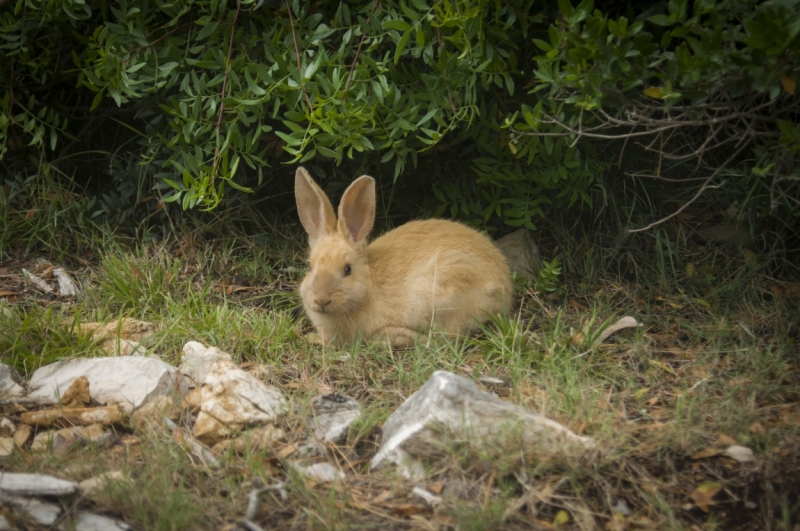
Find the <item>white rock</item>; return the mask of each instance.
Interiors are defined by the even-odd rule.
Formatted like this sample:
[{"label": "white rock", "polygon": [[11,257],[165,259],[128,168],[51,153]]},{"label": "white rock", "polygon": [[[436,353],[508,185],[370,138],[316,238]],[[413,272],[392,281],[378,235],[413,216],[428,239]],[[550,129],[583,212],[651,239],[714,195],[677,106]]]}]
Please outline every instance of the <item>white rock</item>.
[{"label": "white rock", "polygon": [[62,510],[60,505],[53,503],[43,502],[34,498],[27,498],[19,496],[3,496],[2,501],[6,504],[10,505],[19,511],[24,513],[39,524],[45,526],[51,526],[57,521],[61,514]]},{"label": "white rock", "polygon": [[29,384],[28,398],[41,403],[55,403],[75,379],[84,375],[89,381],[91,398],[102,404],[119,404],[126,413],[132,412],[155,396],[175,392],[180,379],[175,368],[158,359],[134,356],[125,357],[85,358],[59,362],[42,367],[34,373]]},{"label": "white rock", "polygon": [[350,425],[360,416],[361,410],[360,403],[351,398],[338,394],[327,394],[316,397],[312,404],[312,417],[307,420],[307,424],[317,439],[323,442],[340,443],[345,439]]},{"label": "white rock", "polygon": [[0,437],[0,457],[7,457],[12,455],[15,447],[14,439],[10,437]]},{"label": "white rock", "polygon": [[752,450],[746,447],[738,445],[733,445],[724,451],[722,455],[732,458],[740,462],[752,462],[756,460],[756,459]]},{"label": "white rock", "polygon": [[11,495],[52,496],[59,496],[73,494],[78,488],[77,483],[42,474],[15,473],[9,472],[0,472],[0,492]]},{"label": "white rock", "polygon": [[340,470],[336,468],[328,462],[321,462],[306,466],[293,462],[289,462],[290,466],[300,474],[309,478],[312,479],[323,482],[331,482],[345,479],[345,474]]},{"label": "white rock", "polygon": [[8,436],[13,434],[16,430],[16,427],[13,421],[6,417],[2,417],[0,420],[0,435]]},{"label": "white rock", "polygon": [[206,347],[196,341],[188,341],[183,348],[183,355],[179,370],[194,381],[196,386],[202,385],[210,372],[213,365],[222,362],[226,362],[230,363],[230,368],[236,368],[230,355],[214,347]]},{"label": "white rock", "polygon": [[204,386],[193,391],[200,406],[200,411],[210,415],[223,424],[231,426],[238,426],[259,423],[270,423],[277,419],[287,408],[286,400],[279,390],[258,380],[242,370],[230,367],[228,361],[212,364],[203,382]]},{"label": "white rock", "polygon": [[416,487],[412,490],[412,494],[413,494],[423,499],[430,507],[434,508],[443,502],[442,498],[431,493],[425,489],[420,487]]},{"label": "white rock", "polygon": [[[73,526],[76,531],[112,531],[116,530],[125,531],[129,531],[134,529],[122,521],[85,511],[78,511],[73,521]],[[71,528],[63,528],[66,529],[73,529]]]},{"label": "white rock", "polygon": [[62,296],[75,296],[79,294],[80,290],[75,282],[61,267],[58,267],[53,270],[53,274],[59,282],[59,294]]},{"label": "white rock", "polygon": [[0,364],[0,401],[8,400],[21,397],[24,393],[24,389],[18,384],[22,382],[22,380],[15,369],[5,364]]},{"label": "white rock", "polygon": [[120,471],[110,471],[90,478],[82,481],[78,484],[82,494],[89,497],[100,489],[106,486],[110,482],[120,481],[124,479],[124,474]]},{"label": "white rock", "polygon": [[442,439],[456,437],[477,449],[494,448],[501,451],[510,444],[519,446],[521,451],[528,451],[532,445],[538,452],[554,454],[576,450],[581,452],[596,447],[592,439],[576,435],[565,427],[539,414],[502,400],[480,389],[469,379],[444,371],[436,371],[421,388],[404,402],[386,421],[383,427],[382,443],[370,466],[375,469],[388,461],[409,468],[408,458],[432,457],[441,454]]}]

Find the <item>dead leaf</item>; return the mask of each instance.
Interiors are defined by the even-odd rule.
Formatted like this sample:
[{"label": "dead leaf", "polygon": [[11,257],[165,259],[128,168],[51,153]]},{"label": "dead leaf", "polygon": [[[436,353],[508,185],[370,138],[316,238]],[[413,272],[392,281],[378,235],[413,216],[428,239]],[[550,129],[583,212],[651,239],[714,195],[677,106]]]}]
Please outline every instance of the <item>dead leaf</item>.
[{"label": "dead leaf", "polygon": [[712,498],[722,489],[721,485],[717,482],[705,482],[696,488],[690,495],[690,497],[700,509],[707,513],[709,512],[709,506],[715,504]]},{"label": "dead leaf", "polygon": [[636,327],[641,325],[636,320],[636,319],[630,316],[624,316],[615,323],[605,329],[595,341],[593,345],[594,347],[601,343],[611,335],[623,329]]},{"label": "dead leaf", "polygon": [[709,457],[713,457],[723,453],[723,449],[708,447],[698,452],[690,457],[694,460],[704,459]]},{"label": "dead leaf", "polygon": [[662,93],[661,88],[657,87],[650,87],[644,90],[644,94],[652,98],[657,99],[662,99],[663,97]]},{"label": "dead leaf", "polygon": [[650,360],[651,365],[666,371],[674,375],[676,375],[676,373],[672,367],[667,364],[657,360],[653,359]]},{"label": "dead leaf", "polygon": [[5,290],[0,290],[0,298],[5,297],[16,297],[18,294],[16,292]]},{"label": "dead leaf", "polygon": [[576,300],[572,298],[570,298],[568,302],[570,306],[579,311],[585,311],[589,309],[587,307]]},{"label": "dead leaf", "polygon": [[686,264],[686,273],[689,278],[693,277],[695,272],[695,265],[691,262]]},{"label": "dead leaf", "polygon": [[442,493],[442,489],[444,489],[444,484],[440,482],[436,483],[433,483],[435,484],[428,486],[428,490],[435,494],[440,494]]},{"label": "dead leaf", "polygon": [[760,435],[765,435],[766,431],[764,427],[760,423],[756,422],[749,427],[749,431],[752,433]]},{"label": "dead leaf", "polygon": [[585,335],[581,332],[575,332],[572,337],[571,340],[573,346],[578,347],[584,343],[585,339]]},{"label": "dead leaf", "polygon": [[376,496],[370,500],[370,503],[376,504],[384,502],[392,498],[392,494],[390,490],[384,490]]},{"label": "dead leaf", "polygon": [[746,248],[743,251],[744,258],[747,263],[753,266],[757,265],[757,254],[751,250]]},{"label": "dead leaf", "polygon": [[789,95],[794,95],[796,86],[796,79],[785,74],[781,76],[781,82],[784,89]]},{"label": "dead leaf", "polygon": [[299,445],[293,444],[289,444],[280,449],[277,453],[278,458],[285,458],[291,455],[297,451]]},{"label": "dead leaf", "polygon": [[722,434],[721,433],[718,437],[719,444],[727,446],[730,446],[736,444],[736,441],[732,438],[726,435]]}]

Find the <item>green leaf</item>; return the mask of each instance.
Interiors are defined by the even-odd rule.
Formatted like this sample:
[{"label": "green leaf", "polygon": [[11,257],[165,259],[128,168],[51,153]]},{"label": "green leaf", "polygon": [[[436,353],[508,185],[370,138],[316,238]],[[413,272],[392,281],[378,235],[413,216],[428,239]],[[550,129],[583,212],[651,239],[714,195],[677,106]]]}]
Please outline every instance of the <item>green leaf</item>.
[{"label": "green leaf", "polygon": [[402,35],[398,43],[397,48],[394,55],[394,64],[397,64],[408,41],[412,32],[410,30]]},{"label": "green leaf", "polygon": [[648,18],[647,20],[652,23],[656,25],[665,27],[673,25],[675,21],[671,17],[667,15],[655,15]]},{"label": "green leaf", "polygon": [[396,30],[404,32],[409,32],[413,27],[405,21],[400,19],[393,19],[391,20],[387,20],[382,23],[382,25],[385,29],[392,30]]}]

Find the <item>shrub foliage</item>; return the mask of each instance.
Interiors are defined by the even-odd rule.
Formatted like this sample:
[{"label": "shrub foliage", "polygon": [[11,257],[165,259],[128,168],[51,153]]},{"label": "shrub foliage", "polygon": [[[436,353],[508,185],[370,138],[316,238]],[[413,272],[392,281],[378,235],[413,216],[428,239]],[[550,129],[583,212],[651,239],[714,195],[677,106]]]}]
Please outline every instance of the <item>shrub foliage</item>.
[{"label": "shrub foliage", "polygon": [[[184,207],[216,208],[229,187],[245,192],[265,179],[266,169],[285,163],[332,164],[353,172],[380,165],[396,180],[424,179],[439,209],[476,223],[498,222],[531,228],[547,209],[589,204],[607,162],[595,147],[601,141],[639,142],[658,156],[658,168],[643,177],[674,180],[679,187],[693,187],[697,195],[728,186],[762,214],[784,208],[796,216],[800,199],[797,155],[800,143],[796,81],[800,67],[800,18],[796,17],[796,0],[668,1],[638,12],[616,13],[585,0],[575,7],[566,0],[545,4],[527,0],[376,0],[370,2],[275,0],[122,0],[20,0],[0,4],[0,155],[9,167],[31,158],[55,164],[98,148],[86,143],[91,131],[118,163],[109,164],[115,189],[129,188],[137,172],[119,167],[120,152],[135,152],[124,160],[144,166],[155,190]],[[124,134],[102,135],[107,128],[121,126]],[[437,174],[425,166],[452,170]],[[672,167],[692,169],[674,174]]]}]

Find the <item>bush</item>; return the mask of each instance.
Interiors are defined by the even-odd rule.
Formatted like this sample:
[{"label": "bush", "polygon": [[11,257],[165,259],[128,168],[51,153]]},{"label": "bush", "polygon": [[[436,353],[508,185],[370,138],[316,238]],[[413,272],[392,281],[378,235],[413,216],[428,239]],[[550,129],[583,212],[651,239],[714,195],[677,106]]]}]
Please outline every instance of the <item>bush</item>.
[{"label": "bush", "polygon": [[[230,187],[244,193],[276,175],[264,169],[286,163],[339,167],[347,175],[389,167],[388,183],[425,188],[431,209],[476,223],[532,227],[549,209],[592,204],[592,192],[608,163],[593,145],[606,139],[639,139],[663,159],[698,167],[675,178],[666,167],[646,175],[704,192],[728,185],[763,214],[783,209],[796,217],[798,201],[797,152],[800,142],[795,89],[800,43],[792,2],[671,0],[663,10],[610,18],[587,0],[574,8],[567,0],[539,11],[531,0],[492,2],[481,0],[384,0],[357,7],[344,1],[254,0],[161,1],[22,0],[0,5],[2,95],[0,99],[0,155],[10,164],[35,150],[35,159],[66,165],[84,149],[105,151],[114,160],[130,160],[129,149],[146,171],[117,170],[117,196],[128,178],[150,179],[153,193],[127,183],[126,198],[139,191],[135,201],[179,201],[183,207],[216,208]],[[119,209],[120,199],[107,194],[107,202]],[[108,165],[93,172],[108,180]]]}]

